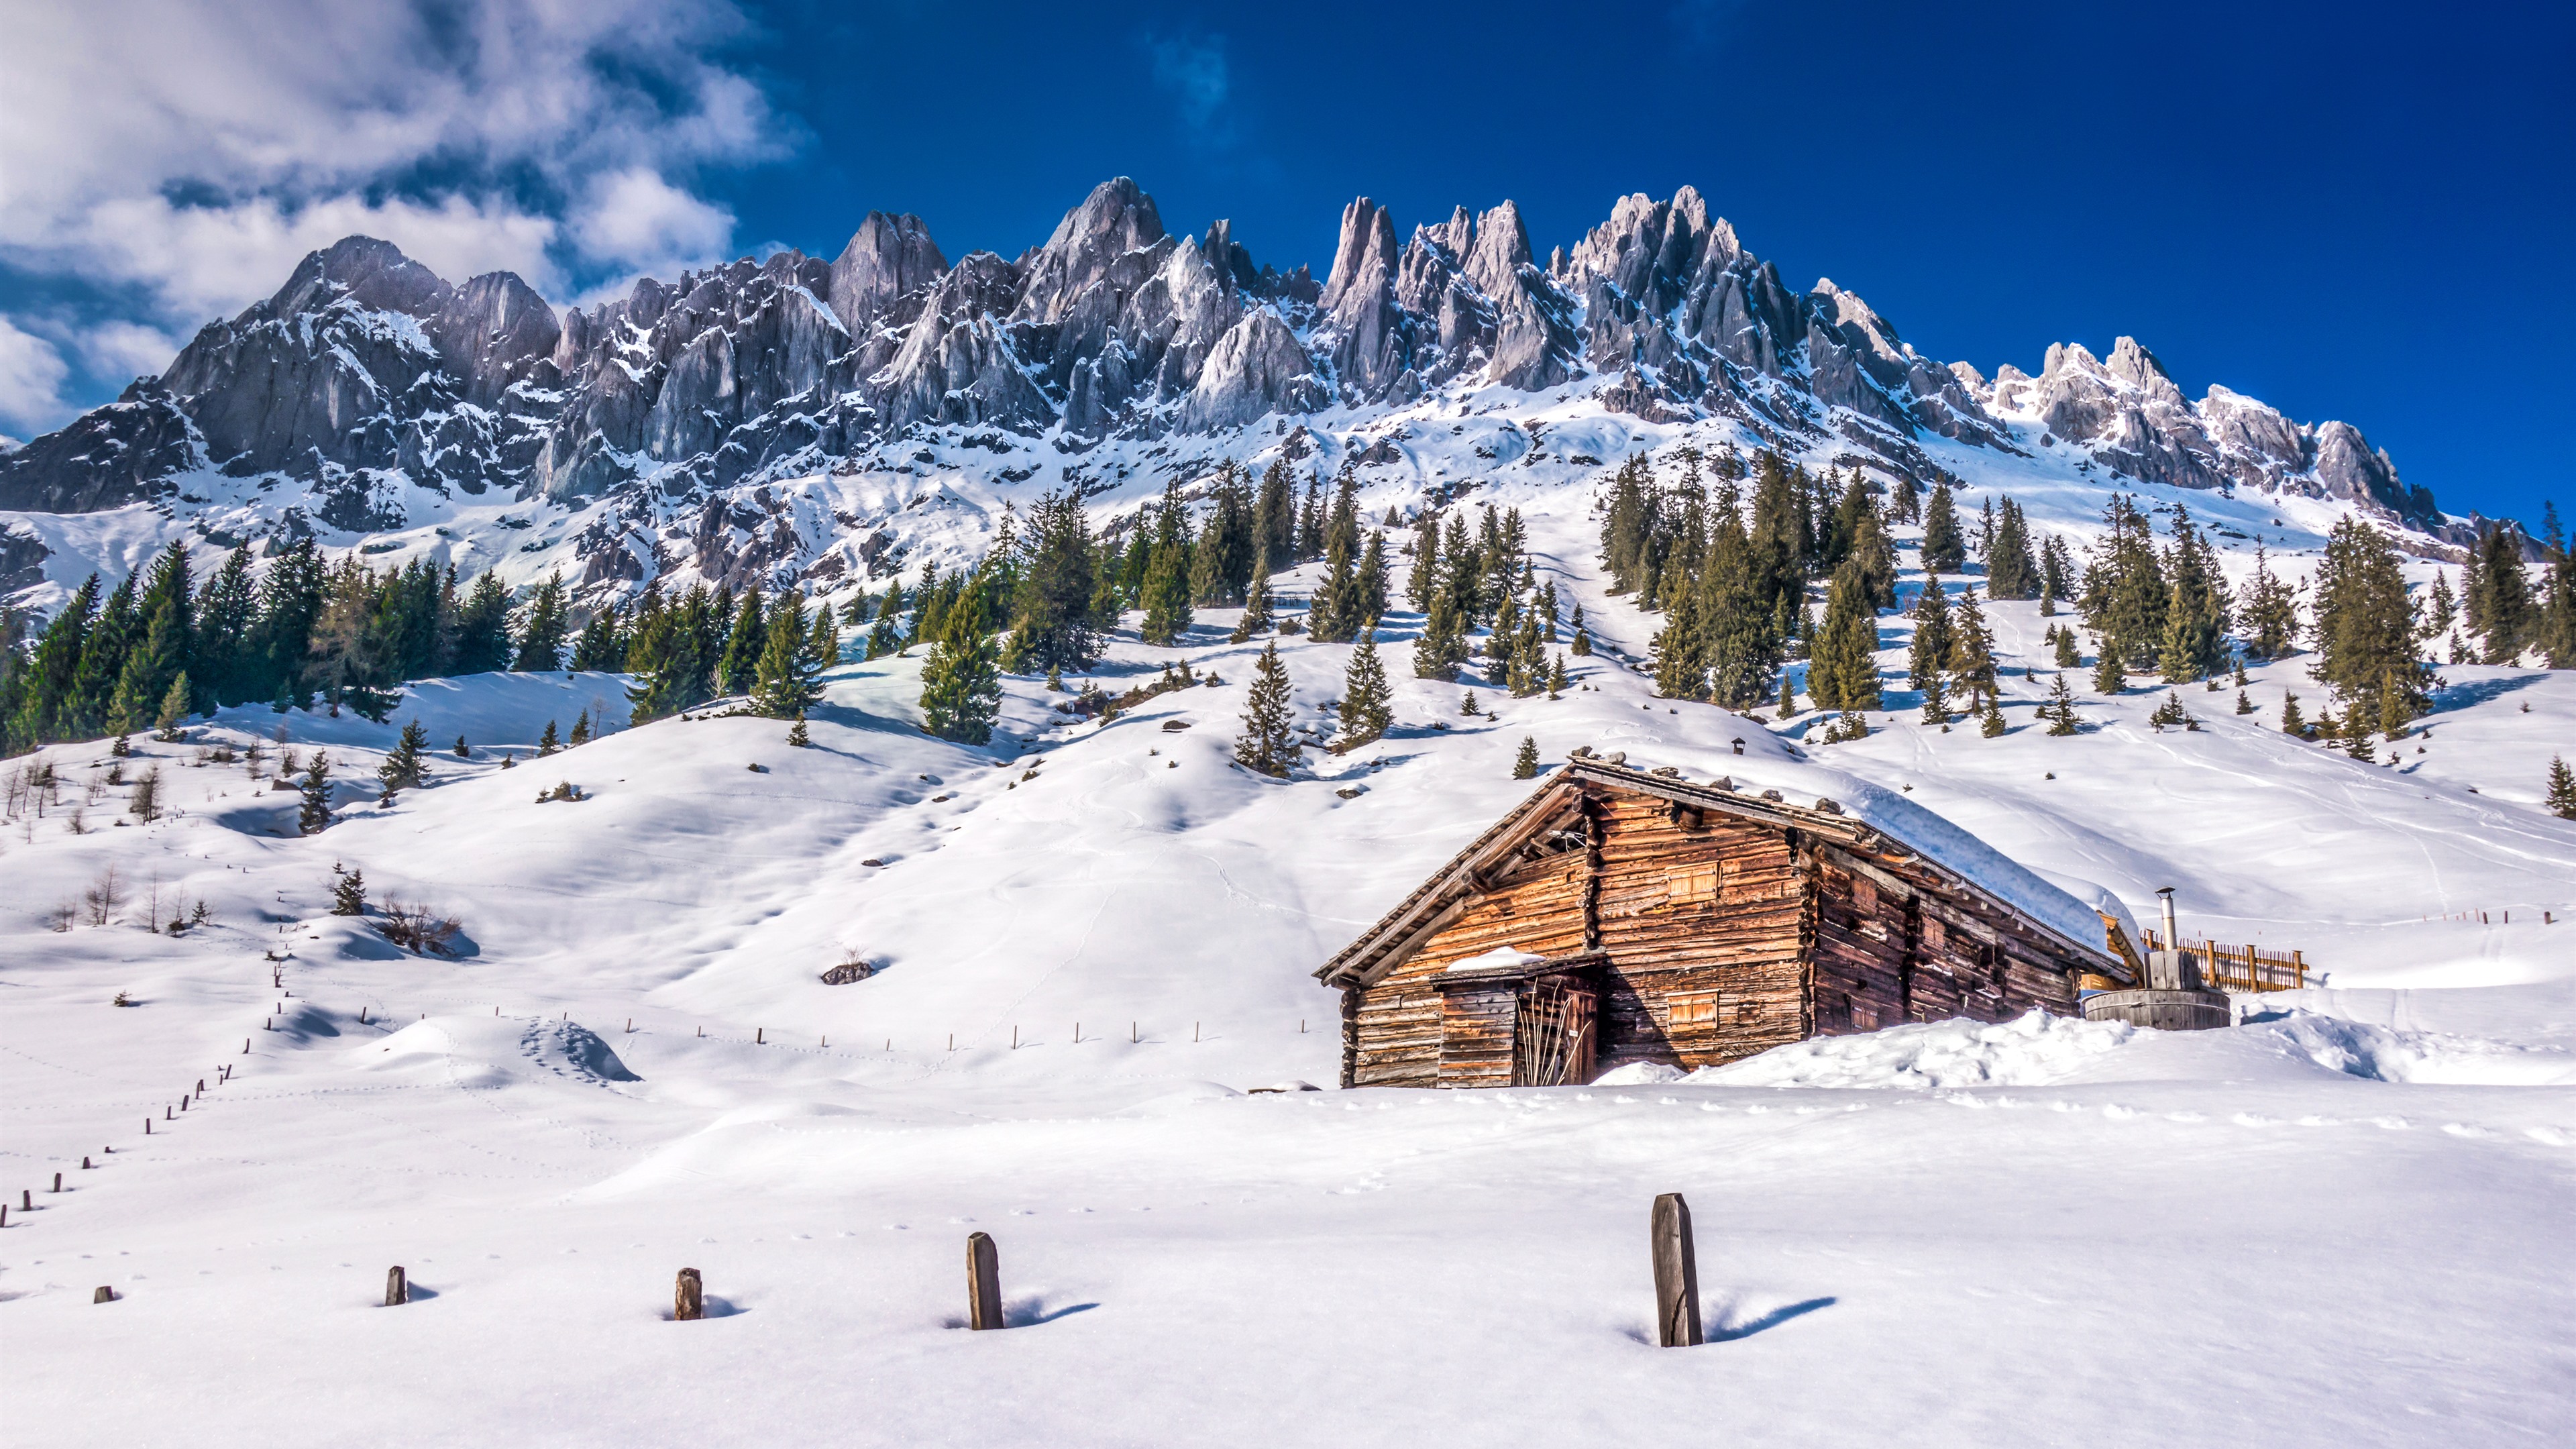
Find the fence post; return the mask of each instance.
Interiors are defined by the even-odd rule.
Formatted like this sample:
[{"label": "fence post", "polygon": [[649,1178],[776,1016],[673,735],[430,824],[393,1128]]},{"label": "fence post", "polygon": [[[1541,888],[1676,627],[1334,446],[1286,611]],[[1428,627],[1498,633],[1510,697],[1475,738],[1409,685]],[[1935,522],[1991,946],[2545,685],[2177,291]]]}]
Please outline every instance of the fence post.
[{"label": "fence post", "polygon": [[388,1269],[383,1306],[399,1306],[409,1302],[406,1270],[399,1265]]},{"label": "fence post", "polygon": [[967,1248],[970,1305],[970,1330],[1000,1329],[1004,1326],[998,1278],[998,1252],[993,1240],[987,1233],[976,1231],[969,1236]]},{"label": "fence post", "polygon": [[692,1267],[684,1267],[678,1272],[675,1284],[674,1319],[678,1321],[691,1321],[703,1318],[703,1287],[700,1271]]},{"label": "fence post", "polygon": [[1686,1202],[1680,1193],[1665,1193],[1655,1199],[1651,1220],[1651,1247],[1658,1311],[1659,1346],[1696,1346],[1703,1342],[1691,1221]]}]

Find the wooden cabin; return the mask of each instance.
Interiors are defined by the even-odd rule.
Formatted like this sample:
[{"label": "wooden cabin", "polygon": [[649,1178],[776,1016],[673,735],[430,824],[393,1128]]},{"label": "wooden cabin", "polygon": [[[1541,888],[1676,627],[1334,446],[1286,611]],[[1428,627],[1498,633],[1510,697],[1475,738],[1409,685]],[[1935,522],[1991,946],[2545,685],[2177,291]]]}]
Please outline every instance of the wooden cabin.
[{"label": "wooden cabin", "polygon": [[[1821,799],[1810,806],[1611,762],[1579,755],[1315,974],[1342,993],[1342,1086],[1458,1087],[1579,1084],[1623,1063],[1656,1062],[1693,1070],[1806,1038],[1958,1016],[1997,1022],[2033,1009],[2077,1016],[2079,976],[2096,988],[2140,980],[2134,954],[2107,916],[2102,937],[2078,940],[1909,844]],[[2057,922],[2087,913],[2062,897]]]}]

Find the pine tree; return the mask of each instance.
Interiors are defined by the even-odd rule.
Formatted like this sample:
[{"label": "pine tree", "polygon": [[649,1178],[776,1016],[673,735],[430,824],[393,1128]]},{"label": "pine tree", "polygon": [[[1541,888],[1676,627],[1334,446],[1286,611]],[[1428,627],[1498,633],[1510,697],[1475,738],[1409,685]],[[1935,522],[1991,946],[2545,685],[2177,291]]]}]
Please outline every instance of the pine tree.
[{"label": "pine tree", "polygon": [[2539,612],[2535,644],[2550,669],[2576,669],[2576,556],[2563,547],[2552,545],[2557,551],[2549,566],[2547,599]]},{"label": "pine tree", "polygon": [[2009,726],[2000,709],[1998,695],[1989,692],[1984,701],[1984,706],[1980,716],[1980,732],[1982,737],[1993,738],[2004,734]]},{"label": "pine tree", "polygon": [[2043,542],[2040,549],[2040,567],[2043,598],[2062,601],[2074,598],[2075,572],[2068,547],[2062,535],[2052,533]]},{"label": "pine tree", "polygon": [[181,740],[181,730],[189,710],[192,696],[188,674],[183,669],[173,680],[162,698],[156,717],[156,738],[164,743]]},{"label": "pine tree", "polygon": [[466,739],[462,734],[456,740],[453,750],[454,755],[461,759],[471,759],[471,751]]},{"label": "pine tree", "polygon": [[2154,726],[2181,726],[2190,720],[2187,712],[2181,704],[2177,693],[2169,690],[2167,698],[2149,715],[2149,723]]},{"label": "pine tree", "polygon": [[[1446,591],[1435,593],[1423,632],[1415,642],[1412,655],[1413,670],[1416,678],[1454,680],[1467,656],[1467,640],[1454,603]],[[1578,653],[1585,652],[1583,636],[1578,632],[1575,647]]]},{"label": "pine tree", "polygon": [[2263,546],[2258,542],[2255,572],[2245,587],[2241,617],[2245,647],[2251,658],[2272,659],[2283,657],[2295,649],[2299,629],[2295,593],[2270,571]]},{"label": "pine tree", "polygon": [[404,724],[396,745],[379,767],[378,776],[385,792],[420,786],[423,782],[425,771],[424,753],[428,740],[425,729],[416,718]]},{"label": "pine tree", "polygon": [[2013,499],[2005,497],[1988,555],[1989,595],[1992,599],[2021,600],[2040,597],[2042,584],[2041,568],[2031,545],[2023,512]]},{"label": "pine tree", "polygon": [[1286,459],[1275,459],[1265,472],[1254,508],[1255,557],[1269,570],[1284,566],[1296,557],[1296,502],[1293,482]]},{"label": "pine tree", "polygon": [[1512,778],[1522,780],[1535,778],[1538,772],[1539,753],[1533,736],[1525,736],[1521,742],[1515,757]]},{"label": "pine tree", "polygon": [[1933,673],[1926,678],[1921,686],[1923,693],[1922,718],[1925,723],[1945,726],[1951,718],[1948,709],[1942,679],[1938,673]]},{"label": "pine tree", "polygon": [[1408,572],[1405,595],[1414,610],[1427,610],[1431,596],[1441,585],[1440,526],[1437,514],[1425,511],[1415,525],[1415,537],[1409,549],[1413,561]]},{"label": "pine tree", "polygon": [[2127,688],[2126,674],[2122,664],[2121,651],[2106,642],[2098,655],[2092,685],[2096,692],[2106,695],[2117,695]]},{"label": "pine tree", "polygon": [[786,740],[788,747],[803,748],[810,746],[810,740],[806,715],[801,709],[795,716]]},{"label": "pine tree", "polygon": [[904,592],[899,579],[891,584],[866,638],[864,650],[866,660],[872,661],[894,652],[900,645],[902,639],[900,618],[904,604]]},{"label": "pine tree", "polygon": [[[763,649],[755,666],[750,702],[753,712],[775,719],[788,719],[820,702],[824,693],[819,678],[825,662],[815,655],[815,629],[806,615],[802,596],[792,590],[780,597],[769,612]],[[981,590],[963,589],[960,602],[951,606],[950,612],[969,607],[964,600],[973,599],[972,609],[981,617]]]},{"label": "pine tree", "polygon": [[2429,594],[2430,609],[2422,631],[2425,638],[2437,638],[2450,632],[2457,622],[2458,613],[2456,600],[2451,590],[2447,571],[2437,569]]},{"label": "pine tree", "polygon": [[2080,644],[2072,627],[2061,625],[2053,629],[2054,641],[2053,663],[2060,669],[2076,667],[2080,664]]},{"label": "pine tree", "polygon": [[2301,738],[2313,738],[2313,729],[2304,719],[2297,694],[2285,690],[2280,719],[2280,729],[2286,734]]},{"label": "pine tree", "polygon": [[1568,685],[1568,677],[1563,654],[1558,654],[1553,659],[1550,666],[1547,682],[1548,697],[1552,700],[1560,700]]},{"label": "pine tree", "polygon": [[1341,748],[1345,750],[1380,739],[1392,723],[1391,691],[1375,644],[1375,630],[1365,631],[1346,668],[1340,717],[1344,732]]},{"label": "pine tree", "polygon": [[2078,733],[2079,723],[2075,711],[2075,699],[2062,671],[2054,676],[2052,693],[2041,713],[2051,722],[2047,733],[2052,736],[2069,736]]},{"label": "pine tree", "polygon": [[2240,688],[2237,693],[2235,702],[2234,713],[2241,716],[2255,712],[2255,707],[2252,703],[2246,689]]},{"label": "pine tree", "polygon": [[1589,657],[1593,652],[1591,636],[1585,623],[1582,609],[1579,603],[1574,606],[1569,622],[1573,632],[1569,650],[1576,657]]},{"label": "pine tree", "polygon": [[571,747],[579,747],[589,742],[593,734],[591,719],[588,710],[584,709],[578,716],[568,741]]},{"label": "pine tree", "polygon": [[[1031,553],[1012,600],[1012,628],[1031,669],[1086,670],[1099,659],[1106,642],[1104,630],[1115,621],[1099,607],[1095,549],[1081,501],[1071,492],[1049,492],[1040,499],[1031,513]],[[1220,548],[1209,551],[1223,563],[1212,586],[1226,597],[1241,597],[1240,582],[1233,560],[1237,544],[1230,533]],[[1248,534],[1252,524],[1229,493],[1227,528]],[[1239,572],[1253,572],[1248,552]],[[1224,477],[1234,481],[1233,464],[1227,464]],[[1239,492],[1239,481],[1224,485]]]},{"label": "pine tree", "polygon": [[1908,657],[1908,685],[1915,690],[1930,690],[1938,679],[1952,648],[1953,634],[1946,594],[1936,579],[1928,582],[1919,596],[1913,615],[1915,626]]},{"label": "pine tree", "polygon": [[1229,637],[1229,642],[1242,643],[1274,626],[1271,598],[1266,569],[1256,572],[1250,587],[1244,608],[1235,629]]},{"label": "pine tree", "polygon": [[556,721],[550,718],[540,740],[538,753],[541,758],[561,751],[562,746]]},{"label": "pine tree", "polygon": [[570,668],[578,672],[614,672],[620,668],[627,648],[621,608],[614,601],[594,611],[575,642]]},{"label": "pine tree", "polygon": [[362,872],[354,869],[341,875],[334,888],[331,914],[352,917],[363,916],[366,912],[365,888]]},{"label": "pine tree", "polygon": [[2545,798],[2548,809],[2559,818],[2576,820],[2576,775],[2560,756],[2554,754],[2548,771]]},{"label": "pine tree", "polygon": [[533,597],[521,630],[514,666],[519,671],[547,671],[560,669],[569,630],[569,614],[561,574],[557,572],[549,576]]},{"label": "pine tree", "polygon": [[307,836],[319,833],[331,823],[329,761],[326,752],[317,751],[307,769],[300,788],[299,833]]},{"label": "pine tree", "polygon": [[1968,689],[1968,707],[1973,709],[1978,698],[1991,698],[1997,691],[1997,663],[1993,655],[1991,638],[1972,582],[1962,589],[1942,667],[1954,681]]},{"label": "pine tree", "polygon": [[2485,663],[2492,665],[2509,664],[2522,653],[2535,633],[2532,600],[2523,565],[2523,538],[2518,528],[2508,522],[2489,525],[2479,543],[2478,598],[2475,614],[2485,638]]},{"label": "pine tree", "polygon": [[1796,695],[1792,681],[1788,674],[1784,673],[1779,677],[1779,690],[1776,703],[1778,717],[1785,721],[1797,712]]},{"label": "pine tree", "polygon": [[1193,616],[1189,598],[1186,545],[1178,542],[1165,542],[1155,545],[1143,585],[1143,601],[1146,612],[1140,634],[1145,643],[1176,648],[1190,627]]},{"label": "pine tree", "polygon": [[1851,712],[1881,708],[1881,691],[1875,654],[1877,647],[1876,615],[1866,596],[1867,587],[1859,568],[1849,559],[1835,574],[1829,593],[1824,621],[1818,632],[1807,675],[1808,689],[1817,709]]},{"label": "pine tree", "polygon": [[980,746],[989,742],[1002,697],[998,655],[982,591],[968,589],[942,621],[942,630],[923,666],[921,703],[926,731],[939,737]]},{"label": "pine tree", "polygon": [[1473,716],[1482,712],[1482,707],[1473,690],[1469,689],[1463,693],[1460,706],[1460,715],[1465,716]]},{"label": "pine tree", "polygon": [[1921,556],[1924,569],[1933,575],[1962,572],[1965,562],[1965,545],[1957,518],[1952,493],[1947,480],[1936,482],[1925,507]]},{"label": "pine tree", "polygon": [[1356,617],[1363,607],[1352,544],[1338,528],[1328,529],[1326,577],[1312,598],[1307,624],[1312,637],[1323,642],[1347,642],[1355,637],[1366,620]]},{"label": "pine tree", "polygon": [[1273,639],[1258,658],[1243,720],[1244,730],[1235,743],[1235,760],[1258,773],[1285,779],[1297,760],[1297,744],[1294,738],[1289,676]]},{"label": "pine tree", "polygon": [[754,581],[739,599],[733,615],[732,625],[717,667],[716,686],[722,695],[744,695],[754,687],[761,655],[767,644],[768,621],[764,595],[758,583]]},{"label": "pine tree", "polygon": [[2395,693],[2395,715],[2401,722],[2422,715],[2429,707],[2430,675],[2417,656],[2414,616],[2395,547],[2382,532],[2357,518],[2346,517],[2334,525],[2317,579],[2314,604],[2319,659],[2312,671],[2360,721],[2386,715],[2380,696],[2385,691]]},{"label": "pine tree", "polygon": [[2176,504],[2172,544],[2166,556],[2166,571],[2171,580],[2159,650],[2158,669],[2169,684],[2201,679],[2222,667],[2226,656],[2225,630],[2228,610],[2226,588],[2204,541],[2192,527],[2182,505]]},{"label": "pine tree", "polygon": [[1699,699],[1706,694],[1706,667],[1701,654],[1701,635],[1694,588],[1676,589],[1664,627],[1654,638],[1651,645],[1655,660],[1656,692],[1668,699]]}]

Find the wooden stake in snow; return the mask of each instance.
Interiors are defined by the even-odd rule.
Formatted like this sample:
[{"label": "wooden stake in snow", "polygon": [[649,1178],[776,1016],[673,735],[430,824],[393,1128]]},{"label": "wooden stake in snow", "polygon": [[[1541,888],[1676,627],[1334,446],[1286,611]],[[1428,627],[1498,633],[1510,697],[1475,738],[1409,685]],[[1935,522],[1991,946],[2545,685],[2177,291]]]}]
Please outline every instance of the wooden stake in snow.
[{"label": "wooden stake in snow", "polygon": [[756,1044],[765,1044],[765,1028],[756,1028]]},{"label": "wooden stake in snow", "polygon": [[691,1321],[703,1318],[703,1286],[699,1270],[687,1266],[678,1271],[675,1285],[674,1318],[679,1321]]},{"label": "wooden stake in snow", "polygon": [[54,1174],[52,1190],[55,1194],[63,1191],[63,1174],[59,1170]]},{"label": "wooden stake in snow", "polygon": [[1651,1219],[1651,1252],[1658,1310],[1659,1346],[1697,1346],[1703,1342],[1699,1306],[1692,1227],[1687,1204],[1680,1193],[1666,1193],[1655,1199]]},{"label": "wooden stake in snow", "polygon": [[22,1195],[21,1212],[32,1210],[32,1190],[22,1189]]},{"label": "wooden stake in snow", "polygon": [[116,1295],[112,1287],[103,1285],[94,1289],[93,1304],[109,1303],[115,1301]]},{"label": "wooden stake in snow", "polygon": [[989,1234],[979,1231],[970,1235],[967,1245],[967,1259],[970,1306],[970,1330],[1000,1329],[1004,1327],[998,1276],[998,1252]]},{"label": "wooden stake in snow", "polygon": [[408,1303],[409,1299],[406,1270],[400,1266],[394,1266],[388,1269],[385,1292],[384,1306],[400,1306]]}]

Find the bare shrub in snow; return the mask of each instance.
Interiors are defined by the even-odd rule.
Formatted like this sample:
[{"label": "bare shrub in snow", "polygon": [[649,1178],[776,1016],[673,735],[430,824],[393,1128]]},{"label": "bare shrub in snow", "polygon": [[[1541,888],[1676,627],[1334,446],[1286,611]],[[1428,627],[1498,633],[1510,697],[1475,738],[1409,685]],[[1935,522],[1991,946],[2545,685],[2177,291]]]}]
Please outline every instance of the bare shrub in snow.
[{"label": "bare shrub in snow", "polygon": [[388,900],[383,903],[379,931],[391,942],[418,955],[449,955],[462,929],[460,920],[453,914],[442,916],[425,905]]}]

